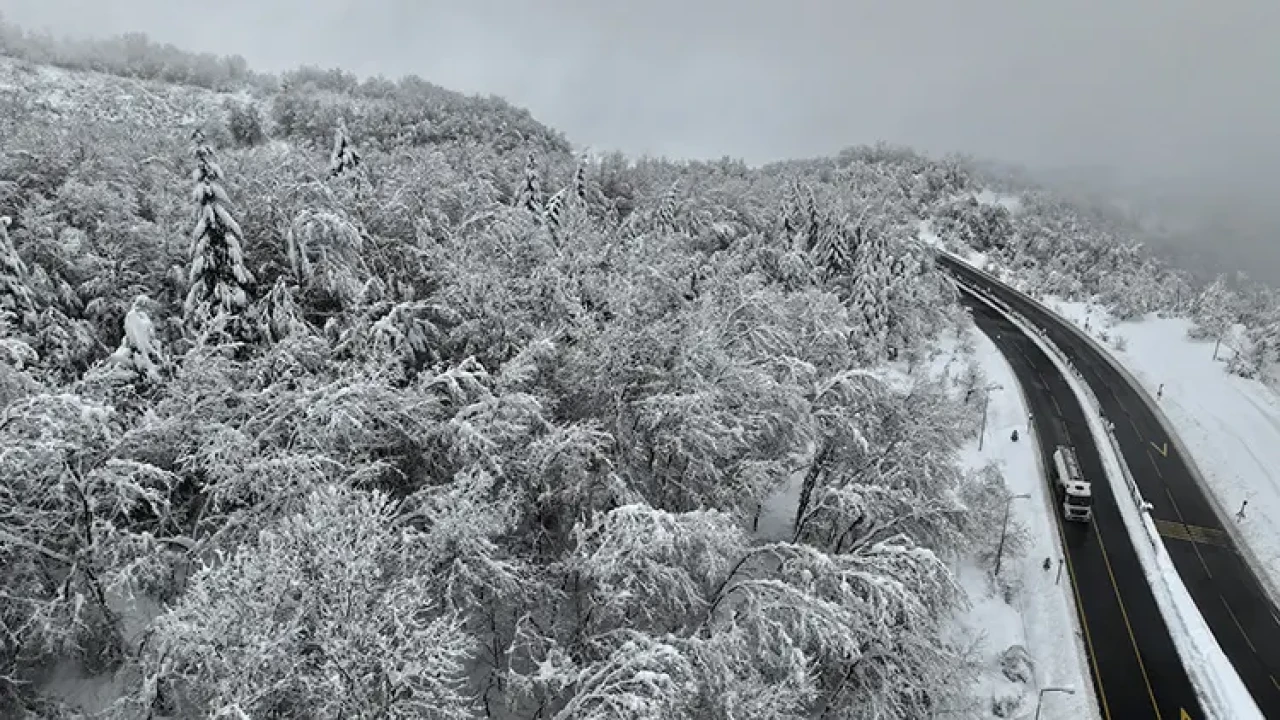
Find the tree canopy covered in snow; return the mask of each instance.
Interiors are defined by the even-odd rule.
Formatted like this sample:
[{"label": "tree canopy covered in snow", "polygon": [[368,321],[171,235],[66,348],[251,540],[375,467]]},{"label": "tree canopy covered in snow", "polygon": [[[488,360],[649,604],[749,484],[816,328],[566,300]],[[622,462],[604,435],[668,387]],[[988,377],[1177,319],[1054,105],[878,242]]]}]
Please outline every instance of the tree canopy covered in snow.
[{"label": "tree canopy covered in snow", "polygon": [[[0,248],[0,653],[0,715],[42,717],[72,712],[40,692],[40,679],[59,661],[115,678],[122,690],[108,717],[753,718],[922,718],[962,708],[969,667],[941,626],[962,599],[950,563],[988,535],[996,487],[961,471],[956,457],[967,410],[922,371],[939,337],[964,317],[917,229],[930,221],[947,240],[1000,254],[1050,289],[1115,294],[1156,266],[1101,238],[1059,247],[1084,224],[1045,197],[1027,196],[1032,212],[1012,212],[971,201],[977,182],[963,164],[881,146],[777,165],[575,156],[561,136],[501,101],[461,97],[413,77],[396,82],[307,68],[276,78],[254,74],[237,61],[186,54],[136,38],[66,45],[4,27],[2,49],[11,56],[122,76],[74,74],[0,59],[4,71],[25,77],[0,103]],[[774,535],[760,529],[765,507],[782,501],[792,522]],[[1192,302],[1173,281],[1134,309]],[[77,83],[74,108],[44,102],[58,83]],[[140,115],[129,97],[162,98]],[[233,104],[213,92],[249,89]]]}]

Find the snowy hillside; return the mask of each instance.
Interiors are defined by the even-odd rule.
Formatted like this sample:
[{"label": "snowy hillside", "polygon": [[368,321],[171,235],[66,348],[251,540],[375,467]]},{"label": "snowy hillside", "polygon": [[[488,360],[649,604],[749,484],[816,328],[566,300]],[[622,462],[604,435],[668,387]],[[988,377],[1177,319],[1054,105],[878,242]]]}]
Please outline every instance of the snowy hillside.
[{"label": "snowy hillside", "polygon": [[[0,715],[7,717],[620,717],[1009,717],[1029,713],[1037,685],[1068,682],[1082,693],[1046,704],[1044,718],[1077,718],[1087,703],[1068,600],[1039,564],[1054,552],[1039,500],[1018,506],[998,582],[990,549],[1009,494],[1043,494],[1025,443],[972,446],[979,419],[970,391],[1008,371],[974,330],[917,231],[934,243],[981,253],[1041,285],[1117,298],[1121,287],[1146,288],[1145,304],[1179,304],[1192,291],[1097,222],[1043,194],[996,195],[963,163],[881,146],[767,166],[573,154],[563,136],[499,99],[465,97],[413,77],[392,81],[308,68],[277,77],[254,74],[237,62],[126,39],[65,46],[4,26],[0,79],[0,437]],[[1011,391],[991,396],[991,434],[1018,427],[1024,412]]]},{"label": "snowy hillside", "polygon": [[[970,332],[945,281],[911,230],[972,183],[962,166],[875,147],[753,171],[742,164],[572,157],[560,136],[502,101],[461,97],[414,78],[388,83],[311,69],[274,79],[147,44],[50,48],[8,35],[5,46],[29,59],[0,64],[5,113],[0,126],[0,472],[6,478],[0,512],[0,713],[7,717],[359,716],[526,717],[540,709],[566,718],[613,715],[622,707],[661,717],[804,717],[872,708],[883,717],[918,718],[938,711],[990,718],[994,706],[980,678],[1012,637],[974,651],[952,621],[970,602],[960,585],[990,572],[991,511],[1005,491],[997,474],[970,472],[962,456],[975,409],[928,372],[942,335]],[[158,84],[167,67],[187,67],[184,86]],[[61,70],[30,64],[37,50],[55,58]]]},{"label": "snowy hillside", "polygon": [[174,85],[123,78],[99,73],[75,72],[0,56],[0,105],[9,119],[28,118],[32,120],[47,119],[68,123],[89,122],[111,122],[124,124],[136,130],[196,126],[222,113],[226,101],[251,102],[247,92],[219,93]]}]

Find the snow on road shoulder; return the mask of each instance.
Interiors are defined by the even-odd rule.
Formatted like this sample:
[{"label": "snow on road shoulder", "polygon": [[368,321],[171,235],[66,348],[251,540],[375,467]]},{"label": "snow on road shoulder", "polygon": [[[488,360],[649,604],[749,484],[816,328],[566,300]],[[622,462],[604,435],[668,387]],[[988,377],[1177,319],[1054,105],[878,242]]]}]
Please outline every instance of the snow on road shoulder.
[{"label": "snow on road shoulder", "polygon": [[[1025,527],[1026,550],[1018,557],[1004,557],[999,585],[992,582],[990,570],[969,563],[959,569],[960,580],[969,597],[971,608],[957,622],[963,627],[986,636],[981,650],[986,670],[979,691],[994,697],[1025,691],[1021,706],[1012,717],[1032,716],[1041,687],[1072,688],[1075,693],[1046,692],[1041,716],[1044,720],[1098,718],[1099,713],[1076,618],[1076,611],[1068,574],[1059,571],[1063,554],[1052,513],[1057,508],[1045,478],[1035,440],[1027,431],[1028,412],[1014,374],[996,346],[976,328],[970,328],[975,358],[988,383],[1002,387],[991,391],[985,437],[981,452],[976,439],[965,448],[963,460],[973,470],[995,462],[1012,494],[1030,496],[1011,500],[1009,525]],[[1033,678],[1023,687],[1006,679],[1000,671],[1000,657],[1013,644],[1025,647],[1033,662]],[[1014,429],[1020,434],[1017,442],[1010,440]],[[1011,588],[1007,602],[1004,587]]]},{"label": "snow on road shoulder", "polygon": [[[1228,374],[1223,359],[1232,353],[1224,343],[1217,360],[1213,359],[1214,342],[1188,339],[1189,319],[1148,317],[1138,321],[1117,322],[1097,307],[1050,298],[1045,301],[1053,309],[1098,339],[1154,398],[1159,394],[1159,405],[1194,461],[1231,528],[1246,546],[1274,597],[1280,593],[1280,527],[1271,520],[1280,516],[1280,395],[1262,383]],[[1235,516],[1247,500],[1243,519]]]},{"label": "snow on road shoulder", "polygon": [[1125,488],[1123,460],[1107,435],[1099,406],[1088,391],[1084,381],[1068,369],[1067,361],[1053,345],[1037,334],[1020,317],[1010,317],[1026,334],[1039,345],[1055,364],[1085,409],[1085,416],[1098,448],[1120,512],[1149,585],[1206,717],[1225,720],[1239,720],[1262,717],[1255,703],[1214,637],[1182,581],[1162,543],[1154,541],[1156,530],[1149,515],[1139,510]]}]

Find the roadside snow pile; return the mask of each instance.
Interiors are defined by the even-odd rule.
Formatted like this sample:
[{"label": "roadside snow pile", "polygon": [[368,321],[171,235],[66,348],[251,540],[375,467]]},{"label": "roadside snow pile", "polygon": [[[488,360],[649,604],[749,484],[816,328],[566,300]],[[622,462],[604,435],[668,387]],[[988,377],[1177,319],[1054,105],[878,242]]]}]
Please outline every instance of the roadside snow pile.
[{"label": "roadside snow pile", "polygon": [[[969,561],[958,569],[959,580],[970,601],[970,610],[957,620],[959,631],[976,640],[983,671],[974,695],[990,699],[991,717],[1025,717],[1034,711],[1040,687],[1074,687],[1076,694],[1052,693],[1045,697],[1041,715],[1042,720],[1097,718],[1099,713],[1082,643],[1077,632],[1077,614],[1068,576],[1058,571],[1064,554],[1051,515],[1055,509],[1034,435],[1027,429],[1028,412],[1015,375],[996,346],[975,327],[969,330],[973,359],[987,383],[1002,386],[990,393],[986,433],[981,452],[976,438],[966,446],[963,458],[967,467],[976,471],[991,463],[1000,471],[1011,495],[1008,532],[1020,546],[1015,554],[1008,551],[1014,543],[1007,539],[999,579],[993,579],[990,569]],[[1015,429],[1021,437],[1015,442],[1010,439]],[[1010,714],[994,715],[997,707]]]},{"label": "roadside snow pile", "polygon": [[[1156,530],[1150,518],[1131,502],[1117,503],[1151,589],[1207,717],[1224,720],[1243,720],[1262,717],[1255,703],[1213,636],[1173,565],[1162,542],[1154,541]],[[1055,346],[1031,330],[1030,325],[1015,314],[1009,318],[1040,346],[1055,364],[1081,402],[1116,498],[1129,498],[1121,457],[1108,437],[1098,405],[1084,381],[1068,369],[1067,363]],[[992,305],[1007,314],[1004,308]]]},{"label": "roadside snow pile", "polygon": [[1106,346],[1111,355],[1127,368],[1159,403],[1164,414],[1187,449],[1221,508],[1232,515],[1247,501],[1244,518],[1236,521],[1233,529],[1248,548],[1274,597],[1280,587],[1280,528],[1270,520],[1280,516],[1280,395],[1263,383],[1227,373],[1224,362],[1233,354],[1225,341],[1213,360],[1214,342],[1188,339],[1189,319],[1148,317],[1137,321],[1117,322],[1099,307],[1049,298],[1046,304]]}]

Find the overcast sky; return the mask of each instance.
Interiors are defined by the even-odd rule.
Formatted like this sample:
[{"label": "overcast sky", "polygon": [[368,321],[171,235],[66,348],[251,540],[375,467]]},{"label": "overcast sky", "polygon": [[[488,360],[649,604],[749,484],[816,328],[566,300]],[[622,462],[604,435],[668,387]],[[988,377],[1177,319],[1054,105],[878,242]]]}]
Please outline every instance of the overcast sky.
[{"label": "overcast sky", "polygon": [[585,146],[682,157],[732,155],[752,162],[831,153],[846,145],[884,140],[937,152],[958,151],[1035,166],[1110,166],[1128,176],[1201,191],[1206,203],[1224,203],[1241,188],[1257,207],[1270,207],[1280,155],[1280,0],[635,0],[76,0],[0,0],[0,11],[13,22],[62,34],[103,35],[136,30],[190,49],[243,54],[256,68],[278,70],[308,63],[392,76],[411,72],[455,90],[502,95]]}]

